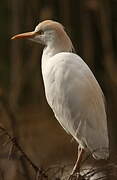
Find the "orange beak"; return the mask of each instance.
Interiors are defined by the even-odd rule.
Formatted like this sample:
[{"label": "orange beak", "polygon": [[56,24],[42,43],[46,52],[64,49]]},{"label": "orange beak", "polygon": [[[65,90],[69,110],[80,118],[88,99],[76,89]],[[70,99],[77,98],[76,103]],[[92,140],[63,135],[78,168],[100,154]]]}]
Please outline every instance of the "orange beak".
[{"label": "orange beak", "polygon": [[36,32],[26,32],[28,33],[24,33],[16,35],[11,38],[11,40],[18,39],[31,38],[33,38],[35,36]]}]

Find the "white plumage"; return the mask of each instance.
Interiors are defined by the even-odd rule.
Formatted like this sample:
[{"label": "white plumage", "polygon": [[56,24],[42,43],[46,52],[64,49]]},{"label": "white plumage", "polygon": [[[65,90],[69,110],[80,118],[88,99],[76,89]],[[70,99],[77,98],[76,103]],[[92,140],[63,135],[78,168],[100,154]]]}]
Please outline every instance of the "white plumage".
[{"label": "white plumage", "polygon": [[42,73],[44,82],[46,98],[55,115],[56,118],[65,130],[74,137],[81,147],[82,149],[87,150],[91,152],[94,158],[99,159],[107,159],[109,155],[109,146],[107,124],[107,118],[106,114],[103,94],[101,89],[98,83],[93,74],[89,68],[83,60],[77,55],[72,52],[73,47],[72,43],[70,39],[64,30],[63,26],[59,22],[48,20],[41,23],[36,27],[35,31],[14,36],[12,39],[21,38],[29,38],[34,41],[43,43],[45,46],[42,57]]},{"label": "white plumage", "polygon": [[76,140],[83,148],[87,147],[93,154],[95,158],[102,159],[106,159],[108,156],[108,139],[107,128],[106,115],[104,101],[102,92],[96,80],[91,71],[83,60],[78,56],[72,53],[61,52],[52,57],[47,60],[43,57],[42,64],[42,70],[45,88],[46,96],[48,102],[51,108],[52,108],[57,119],[65,130],[73,136]]}]

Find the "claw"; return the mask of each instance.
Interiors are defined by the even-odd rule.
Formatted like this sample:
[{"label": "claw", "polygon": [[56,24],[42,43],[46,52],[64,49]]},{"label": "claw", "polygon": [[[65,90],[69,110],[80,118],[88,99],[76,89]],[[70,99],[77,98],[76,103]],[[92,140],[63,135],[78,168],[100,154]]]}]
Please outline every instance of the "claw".
[{"label": "claw", "polygon": [[67,180],[84,180],[80,173],[76,172],[78,173],[72,174],[70,175]]},{"label": "claw", "polygon": [[68,178],[68,180],[80,180],[81,175],[78,173],[74,173],[76,174],[71,174]]}]

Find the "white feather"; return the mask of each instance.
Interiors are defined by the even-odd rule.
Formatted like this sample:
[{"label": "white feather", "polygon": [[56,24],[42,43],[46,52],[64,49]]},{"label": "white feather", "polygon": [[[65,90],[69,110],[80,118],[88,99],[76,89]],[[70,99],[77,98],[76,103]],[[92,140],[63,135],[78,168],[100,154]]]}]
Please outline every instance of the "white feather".
[{"label": "white feather", "polygon": [[63,52],[55,55],[49,58],[43,56],[42,63],[42,70],[45,88],[46,96],[47,100],[53,111],[57,119],[65,130],[71,134],[83,148],[87,148],[88,150],[92,152],[94,157],[100,159],[106,159],[108,156],[108,141],[107,124],[107,120],[104,103],[103,94],[100,87],[93,74],[89,68],[83,60],[78,56],[72,53],[67,53]]}]

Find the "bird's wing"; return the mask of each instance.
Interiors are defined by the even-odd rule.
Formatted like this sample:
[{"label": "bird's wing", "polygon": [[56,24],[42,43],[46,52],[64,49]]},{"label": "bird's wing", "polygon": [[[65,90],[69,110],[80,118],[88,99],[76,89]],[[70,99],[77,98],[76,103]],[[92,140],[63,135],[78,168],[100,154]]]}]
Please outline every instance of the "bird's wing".
[{"label": "bird's wing", "polygon": [[[104,97],[101,89],[98,83],[93,74],[89,68],[83,60],[78,56],[71,53],[67,54],[62,57],[62,52],[61,55],[61,59],[63,58],[64,59],[61,65],[60,66],[60,70],[58,67],[58,74],[56,74],[56,79],[58,79],[57,85],[58,84],[60,88],[61,89],[57,89],[63,92],[65,96],[65,98],[66,104],[63,105],[63,109],[66,108],[66,118],[71,118],[70,120],[66,119],[67,123],[68,121],[69,130],[75,138],[79,138],[92,152],[95,151],[99,152],[99,150],[97,149],[108,148],[108,140],[107,123],[107,119],[105,110]],[[94,153],[95,156],[100,156],[102,155],[98,154]],[[59,79],[63,79],[61,81],[61,83]],[[69,112],[67,117],[67,112]]]}]

